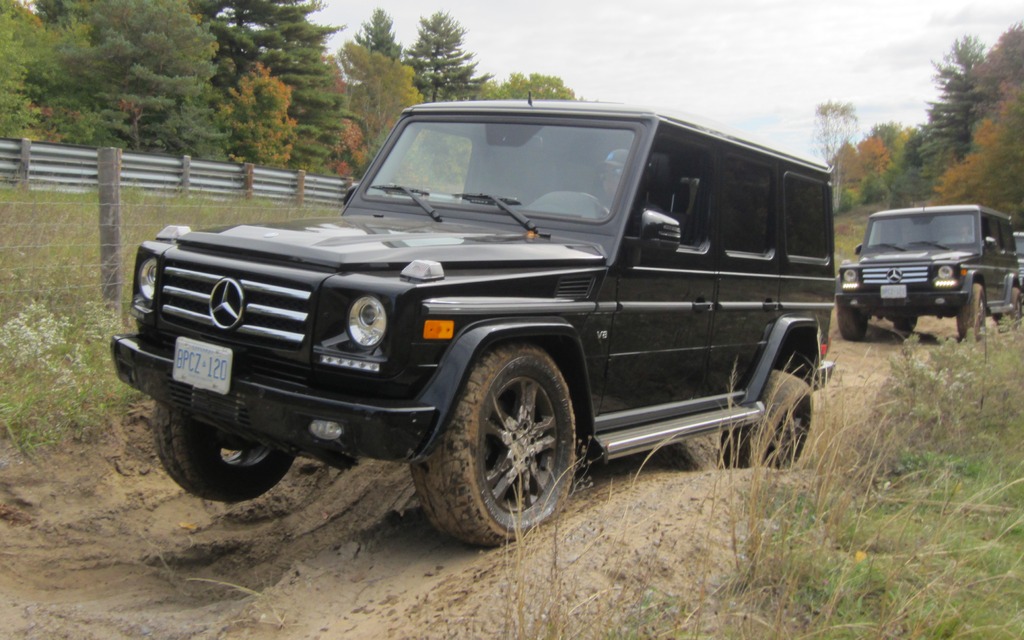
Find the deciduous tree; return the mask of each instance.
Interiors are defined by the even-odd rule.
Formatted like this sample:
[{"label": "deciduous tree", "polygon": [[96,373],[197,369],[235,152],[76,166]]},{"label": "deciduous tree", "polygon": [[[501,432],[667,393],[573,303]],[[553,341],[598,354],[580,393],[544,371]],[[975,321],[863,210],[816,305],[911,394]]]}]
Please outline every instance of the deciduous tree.
[{"label": "deciduous tree", "polygon": [[[413,84],[413,70],[395,59],[350,41],[343,46],[338,56],[347,87],[346,92],[348,110],[362,129],[362,139],[368,147],[363,157],[372,157],[395,122],[403,109],[421,101],[421,96]],[[364,167],[358,164],[350,168],[360,173]]]},{"label": "deciduous tree", "polygon": [[0,66],[0,137],[19,137],[25,134],[34,119],[30,103],[25,90],[25,82],[28,56],[19,33],[27,17],[27,11],[10,0],[1,0],[0,5],[0,58],[3,62]]},{"label": "deciduous tree", "polygon": [[220,114],[228,132],[227,149],[229,158],[237,162],[250,162],[274,166],[286,166],[290,158],[296,134],[296,121],[287,115],[291,100],[291,89],[280,80],[271,76],[268,69],[257,63],[254,68],[239,81],[238,89],[229,89],[231,100],[222,106]]},{"label": "deciduous tree", "polygon": [[832,166],[833,196],[833,208],[839,209],[845,177],[845,167],[841,153],[844,148],[850,145],[858,129],[858,120],[854,105],[849,102],[828,101],[817,105],[814,134],[814,141],[821,157]]},{"label": "deciduous tree", "polygon": [[573,90],[564,85],[564,81],[559,77],[536,73],[532,73],[528,76],[517,72],[510,74],[506,80],[500,83],[492,80],[484,84],[480,97],[487,99],[518,99],[525,100],[530,96],[535,99],[566,100],[576,100],[577,98]]}]

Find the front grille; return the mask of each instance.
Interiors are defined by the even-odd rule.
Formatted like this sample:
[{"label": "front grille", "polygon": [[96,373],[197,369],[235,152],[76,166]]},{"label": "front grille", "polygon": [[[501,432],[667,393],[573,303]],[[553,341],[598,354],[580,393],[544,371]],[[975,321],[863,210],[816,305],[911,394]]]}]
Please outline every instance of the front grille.
[{"label": "front grille", "polygon": [[[296,350],[300,348],[306,334],[312,292],[293,286],[283,286],[241,274],[221,273],[169,265],[164,269],[161,288],[161,302],[160,311],[165,320],[204,332],[221,335],[243,344],[278,349]],[[211,296],[216,285],[226,278],[231,278],[242,289],[244,302],[239,310],[241,319],[237,325],[226,329],[216,323],[211,313]]]},{"label": "front grille", "polygon": [[889,266],[867,267],[863,269],[863,283],[868,284],[878,285],[891,284],[916,284],[928,282],[929,267],[925,265],[914,265],[912,266],[901,266],[897,267]]}]

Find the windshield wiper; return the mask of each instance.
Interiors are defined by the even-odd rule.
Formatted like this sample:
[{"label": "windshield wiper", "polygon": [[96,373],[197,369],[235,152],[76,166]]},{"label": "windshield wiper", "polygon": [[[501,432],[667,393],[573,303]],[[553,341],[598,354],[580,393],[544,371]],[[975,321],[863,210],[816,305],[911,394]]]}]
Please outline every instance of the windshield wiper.
[{"label": "windshield wiper", "polygon": [[916,241],[912,241],[907,245],[921,244],[933,246],[941,249],[948,250],[952,248],[944,244],[936,241],[926,240],[920,240]]},{"label": "windshield wiper", "polygon": [[383,185],[373,185],[369,188],[385,191],[387,193],[400,193],[409,197],[429,215],[434,220],[438,222],[442,221],[441,217],[433,207],[419,196],[430,196],[429,192],[419,189],[406,187],[396,184],[385,184]]},{"label": "windshield wiper", "polygon": [[517,206],[521,206],[521,202],[513,198],[502,198],[482,193],[462,193],[453,195],[466,201],[481,204],[493,204],[516,220],[522,226],[528,231],[535,234],[538,233],[536,225],[528,218],[518,211],[512,209],[510,205]]},{"label": "windshield wiper", "polygon": [[905,247],[899,245],[888,243],[875,243],[877,244],[870,245],[869,248],[873,249],[881,247],[886,247],[897,250],[903,252],[907,250]]}]

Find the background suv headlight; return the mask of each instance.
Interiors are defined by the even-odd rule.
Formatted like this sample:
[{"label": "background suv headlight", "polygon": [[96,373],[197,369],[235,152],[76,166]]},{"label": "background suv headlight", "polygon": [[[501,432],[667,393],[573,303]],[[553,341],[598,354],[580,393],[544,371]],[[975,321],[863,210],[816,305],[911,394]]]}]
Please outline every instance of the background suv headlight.
[{"label": "background suv headlight", "polygon": [[383,339],[387,326],[387,315],[383,304],[376,298],[372,296],[362,296],[353,302],[349,311],[348,333],[355,344],[367,349],[377,346]]}]

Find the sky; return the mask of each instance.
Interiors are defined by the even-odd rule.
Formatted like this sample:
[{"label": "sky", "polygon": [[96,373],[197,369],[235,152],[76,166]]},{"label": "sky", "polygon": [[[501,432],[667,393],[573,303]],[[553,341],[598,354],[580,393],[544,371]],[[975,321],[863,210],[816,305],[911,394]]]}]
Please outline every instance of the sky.
[{"label": "sky", "polygon": [[471,0],[382,0],[379,4],[324,0],[325,8],[311,17],[316,23],[346,28],[331,38],[332,52],[354,37],[378,5],[392,17],[397,40],[405,47],[416,42],[420,18],[445,10],[466,29],[463,50],[474,54],[478,72],[492,74],[499,82],[515,72],[558,76],[580,99],[663,107],[717,121],[780,148],[818,157],[813,138],[815,106],[830,100],[854,104],[863,136],[877,123],[896,122],[909,126],[926,123],[928,103],[937,99],[933,62],[941,62],[959,37],[976,35],[988,49],[1014,24],[1024,20],[1024,7],[1013,0],[863,0],[840,2],[825,0],[719,0],[704,2],[681,0],[647,0],[635,4],[627,0],[518,0],[511,2]]}]

